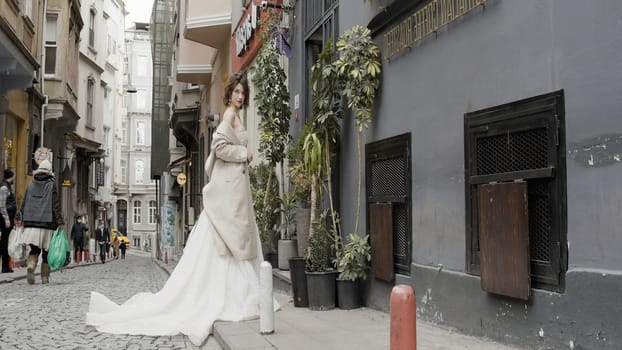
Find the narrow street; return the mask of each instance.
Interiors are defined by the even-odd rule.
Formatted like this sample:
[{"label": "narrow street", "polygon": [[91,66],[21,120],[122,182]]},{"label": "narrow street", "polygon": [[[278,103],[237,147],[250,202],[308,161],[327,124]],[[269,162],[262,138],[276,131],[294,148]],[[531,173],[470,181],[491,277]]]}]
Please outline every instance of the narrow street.
[{"label": "narrow street", "polygon": [[[26,279],[22,279],[0,284],[0,349],[56,349],[60,350],[79,349],[125,349],[129,350],[150,349],[197,349],[183,335],[158,337],[107,334],[98,332],[92,327],[84,324],[91,291],[97,291],[107,296],[117,303],[122,303],[137,292],[149,291],[154,292],[162,287],[169,276],[147,254],[129,251],[125,260],[109,260],[104,264],[99,263],[52,272],[49,285],[41,285],[39,276],[36,276],[36,285],[28,285]],[[212,336],[200,349],[213,350],[221,350]]]}]

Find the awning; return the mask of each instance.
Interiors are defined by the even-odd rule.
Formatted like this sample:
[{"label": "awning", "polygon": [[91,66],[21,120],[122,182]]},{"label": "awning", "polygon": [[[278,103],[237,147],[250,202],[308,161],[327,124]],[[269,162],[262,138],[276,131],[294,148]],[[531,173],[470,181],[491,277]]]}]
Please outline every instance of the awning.
[{"label": "awning", "polygon": [[5,95],[9,91],[15,89],[24,89],[32,86],[34,77],[34,72],[38,67],[32,64],[29,60],[12,41],[2,28],[0,28],[0,96]]}]

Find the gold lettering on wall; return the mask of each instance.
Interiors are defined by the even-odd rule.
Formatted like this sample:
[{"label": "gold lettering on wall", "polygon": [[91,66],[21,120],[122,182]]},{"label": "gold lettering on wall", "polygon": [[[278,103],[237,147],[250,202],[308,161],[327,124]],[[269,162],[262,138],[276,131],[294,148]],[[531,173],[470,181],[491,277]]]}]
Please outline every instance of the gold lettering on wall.
[{"label": "gold lettering on wall", "polygon": [[390,60],[394,56],[406,48],[410,48],[441,28],[478,7],[486,4],[487,0],[431,0],[425,5],[410,15],[405,19],[387,31],[384,35],[384,55],[386,60]]}]

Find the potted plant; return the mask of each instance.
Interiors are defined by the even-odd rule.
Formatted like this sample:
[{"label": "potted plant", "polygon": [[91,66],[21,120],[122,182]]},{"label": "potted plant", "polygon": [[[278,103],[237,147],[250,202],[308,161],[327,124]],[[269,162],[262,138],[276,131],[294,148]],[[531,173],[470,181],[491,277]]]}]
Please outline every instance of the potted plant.
[{"label": "potted plant", "polygon": [[349,234],[347,238],[347,243],[342,246],[342,249],[338,250],[334,261],[339,275],[337,277],[337,292],[340,309],[351,309],[360,307],[359,279],[365,280],[371,259],[371,247],[369,241],[369,235],[361,236]]},{"label": "potted plant", "polygon": [[[291,143],[292,139],[289,132],[291,112],[289,104],[290,97],[286,82],[286,74],[280,63],[280,54],[271,41],[266,40],[257,56],[257,64],[251,69],[253,73],[252,80],[256,90],[255,100],[258,113],[261,117],[259,124],[260,136],[259,149],[272,167],[277,167],[282,179],[283,177],[283,163],[286,147]],[[267,182],[267,188],[271,185],[273,177],[271,172]],[[279,193],[284,193],[282,182],[281,185]]]},{"label": "potted plant", "polygon": [[264,255],[264,259],[269,262],[275,267],[278,265],[277,246],[278,233],[277,231],[279,219],[279,206],[278,187],[276,182],[272,182],[268,188],[266,183],[270,173],[274,173],[274,168],[265,163],[263,162],[249,168],[249,173],[251,188],[251,192],[262,248]]},{"label": "potted plant", "polygon": [[297,142],[292,145],[288,150],[289,170],[289,177],[294,198],[297,204],[295,210],[295,218],[296,232],[298,252],[298,256],[303,257],[305,256],[308,243],[310,224],[310,207],[311,185],[311,179],[304,165],[304,156],[303,149],[304,139],[308,131],[309,123],[303,126],[302,132]]},{"label": "potted plant", "polygon": [[288,192],[283,195],[283,197],[278,199],[279,203],[277,210],[281,215],[281,227],[280,231],[283,233],[278,242],[278,267],[282,270],[289,270],[289,266],[288,259],[292,257],[298,256],[298,249],[295,237],[296,233],[294,226],[295,214],[295,197],[293,192]]},{"label": "potted plant", "polygon": [[341,92],[347,99],[347,106],[354,111],[357,134],[358,183],[356,214],[354,234],[358,234],[358,229],[360,213],[362,185],[362,137],[363,130],[368,128],[371,122],[371,110],[379,83],[379,78],[381,71],[381,65],[378,46],[372,41],[369,29],[357,25],[346,31],[338,40],[336,45],[339,57],[335,63],[339,76]]},{"label": "potted plant", "polygon": [[331,256],[332,238],[327,224],[329,210],[324,210],[312,223],[315,232],[310,236],[308,253],[306,257],[306,271],[308,292],[309,306],[310,310],[329,310],[335,308],[336,286],[335,282],[337,273],[333,268]]}]

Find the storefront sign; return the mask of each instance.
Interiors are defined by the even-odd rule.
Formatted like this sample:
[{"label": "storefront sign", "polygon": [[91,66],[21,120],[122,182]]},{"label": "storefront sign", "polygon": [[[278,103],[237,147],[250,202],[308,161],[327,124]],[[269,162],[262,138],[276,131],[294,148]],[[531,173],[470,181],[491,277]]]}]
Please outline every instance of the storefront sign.
[{"label": "storefront sign", "polygon": [[269,8],[262,9],[262,4],[265,1],[255,0],[251,0],[248,4],[230,39],[231,72],[238,72],[247,69],[252,63],[259,51],[264,41],[262,32],[266,30],[268,22],[281,18],[283,10],[279,7],[282,5],[282,0],[273,0],[269,2]]},{"label": "storefront sign", "polygon": [[431,34],[437,32],[440,28],[445,26],[474,9],[485,4],[488,0],[431,0],[427,4],[420,8],[398,24],[388,30],[384,37],[384,56],[386,60],[389,60],[406,48],[411,48]]},{"label": "storefront sign", "polygon": [[244,52],[248,50],[249,42],[253,36],[256,30],[258,25],[259,11],[259,6],[252,2],[250,11],[247,15],[242,21],[235,32],[235,37],[236,55],[241,56]]}]

